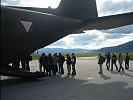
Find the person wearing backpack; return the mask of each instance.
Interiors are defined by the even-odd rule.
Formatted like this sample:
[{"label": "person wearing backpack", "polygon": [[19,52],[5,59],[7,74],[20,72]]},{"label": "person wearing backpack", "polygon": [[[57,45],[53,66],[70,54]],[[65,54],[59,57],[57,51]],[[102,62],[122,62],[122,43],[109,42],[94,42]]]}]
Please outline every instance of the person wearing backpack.
[{"label": "person wearing backpack", "polygon": [[104,58],[100,52],[98,58],[99,69],[99,73],[97,74],[103,74],[102,64],[103,64],[105,60],[104,59]]}]

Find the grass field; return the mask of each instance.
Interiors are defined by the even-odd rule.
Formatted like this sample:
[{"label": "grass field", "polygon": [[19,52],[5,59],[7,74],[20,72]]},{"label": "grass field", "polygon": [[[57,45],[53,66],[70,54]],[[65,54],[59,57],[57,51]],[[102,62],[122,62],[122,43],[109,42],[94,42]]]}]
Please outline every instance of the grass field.
[{"label": "grass field", "polygon": [[[98,56],[98,53],[78,53],[74,55],[77,57],[94,57]],[[40,59],[38,58],[42,55],[32,54],[32,56],[33,60],[38,59]],[[131,52],[130,54],[129,52],[130,59],[133,60],[133,52]],[[125,59],[125,57],[126,53],[122,53],[123,59]],[[116,53],[116,54],[118,58],[118,53]],[[65,56],[66,58],[66,54],[62,54]],[[101,55],[106,55],[104,53]],[[48,55],[47,53],[46,55]],[[71,54],[70,53],[70,55],[71,55]]]}]

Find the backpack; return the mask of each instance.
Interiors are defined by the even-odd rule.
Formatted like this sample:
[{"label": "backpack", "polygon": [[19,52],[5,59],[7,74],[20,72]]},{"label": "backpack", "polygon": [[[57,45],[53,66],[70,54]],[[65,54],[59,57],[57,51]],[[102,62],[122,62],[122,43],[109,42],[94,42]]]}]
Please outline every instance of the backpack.
[{"label": "backpack", "polygon": [[102,61],[104,64],[105,60],[105,57],[102,57]]}]

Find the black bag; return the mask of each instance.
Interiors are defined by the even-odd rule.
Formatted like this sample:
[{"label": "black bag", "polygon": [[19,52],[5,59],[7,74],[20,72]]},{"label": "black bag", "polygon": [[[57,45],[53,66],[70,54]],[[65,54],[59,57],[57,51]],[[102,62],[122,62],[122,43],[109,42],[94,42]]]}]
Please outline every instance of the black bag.
[{"label": "black bag", "polygon": [[105,57],[102,57],[102,61],[104,64],[105,60]]}]

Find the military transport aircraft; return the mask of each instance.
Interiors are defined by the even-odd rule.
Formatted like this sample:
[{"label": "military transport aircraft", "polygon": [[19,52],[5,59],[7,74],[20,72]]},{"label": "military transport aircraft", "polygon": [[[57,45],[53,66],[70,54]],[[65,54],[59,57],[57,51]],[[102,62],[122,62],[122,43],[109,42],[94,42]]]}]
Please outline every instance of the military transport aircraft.
[{"label": "military transport aircraft", "polygon": [[[72,34],[81,33],[85,30],[90,30],[95,29],[99,30],[108,29],[119,27],[121,26],[133,24],[133,12],[115,15],[109,16],[98,17],[96,2],[95,0],[61,0],[60,4],[59,5],[56,9],[46,8],[23,7],[13,6],[2,6],[1,4],[1,65],[0,67],[6,69],[9,65],[11,63],[15,60],[19,59],[24,56],[32,53],[36,50],[40,48],[44,47],[62,38],[67,35]],[[1,72],[1,74],[8,73],[7,69],[5,73]],[[16,75],[22,77],[23,75],[24,74],[20,75]],[[12,76],[13,74],[14,73],[9,74]]]}]

